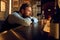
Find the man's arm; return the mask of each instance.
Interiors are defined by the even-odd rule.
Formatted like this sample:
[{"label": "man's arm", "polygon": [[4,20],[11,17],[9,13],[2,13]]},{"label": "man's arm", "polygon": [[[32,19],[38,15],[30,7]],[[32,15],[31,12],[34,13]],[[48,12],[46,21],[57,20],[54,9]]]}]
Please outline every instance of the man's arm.
[{"label": "man's arm", "polygon": [[16,13],[12,13],[8,20],[9,23],[15,23],[20,24],[24,26],[30,26],[31,22],[32,24],[31,20],[27,19],[29,18],[24,18],[19,15],[19,14],[15,12]]}]

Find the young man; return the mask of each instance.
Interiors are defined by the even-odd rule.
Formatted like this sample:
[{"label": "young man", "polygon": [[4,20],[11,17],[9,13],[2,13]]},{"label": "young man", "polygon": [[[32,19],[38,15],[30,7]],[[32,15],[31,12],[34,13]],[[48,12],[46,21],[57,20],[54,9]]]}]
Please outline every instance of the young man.
[{"label": "young man", "polygon": [[10,30],[8,29],[14,28],[20,26],[26,26],[27,27],[31,25],[32,21],[31,19],[33,19],[34,24],[38,23],[38,22],[37,18],[33,17],[32,16],[32,12],[31,5],[28,3],[23,3],[20,8],[18,12],[14,12],[10,15],[9,15],[2,25],[2,29],[1,27],[0,32],[6,30]]},{"label": "young man", "polygon": [[24,26],[30,26],[31,22],[32,23],[31,19],[35,20],[34,21],[34,23],[38,23],[38,22],[37,18],[33,17],[32,16],[32,9],[30,4],[26,3],[22,4],[22,5],[19,10],[19,12],[15,12],[11,14],[11,16],[8,20],[8,22],[12,24],[12,23],[16,23],[21,25]]},{"label": "young man", "polygon": [[[10,15],[8,19],[8,22],[11,24],[16,24],[14,23],[21,25],[23,28],[22,32],[23,31],[24,32],[23,36],[25,33],[26,36],[24,37],[27,37],[27,40],[31,40],[31,36],[30,38],[31,34],[32,36],[31,32],[35,32],[32,34],[36,33],[38,24],[38,19],[34,17],[32,17],[32,9],[30,4],[26,3],[22,4],[22,5],[19,10],[18,12],[15,12]],[[31,29],[31,26],[35,26],[34,27],[34,29]],[[18,26],[17,24],[16,28]],[[31,25],[31,24],[32,24],[33,25]],[[13,27],[13,26],[12,25],[12,27]],[[21,32],[21,29],[20,30]]]}]

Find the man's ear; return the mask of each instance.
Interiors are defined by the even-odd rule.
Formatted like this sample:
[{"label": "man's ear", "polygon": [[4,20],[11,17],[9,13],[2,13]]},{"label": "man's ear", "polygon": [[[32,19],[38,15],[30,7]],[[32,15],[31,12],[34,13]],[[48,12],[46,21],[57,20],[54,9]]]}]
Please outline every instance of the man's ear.
[{"label": "man's ear", "polygon": [[24,12],[23,8],[21,11],[22,15]]}]

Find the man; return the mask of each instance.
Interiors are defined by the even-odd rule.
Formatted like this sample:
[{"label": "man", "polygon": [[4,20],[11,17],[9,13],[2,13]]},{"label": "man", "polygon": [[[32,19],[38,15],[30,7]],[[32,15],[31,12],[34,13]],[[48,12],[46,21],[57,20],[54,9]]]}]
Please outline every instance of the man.
[{"label": "man", "polygon": [[[37,18],[33,17],[32,16],[32,12],[31,5],[27,3],[26,3],[22,4],[22,5],[19,10],[18,12],[14,12],[9,16],[8,21],[10,24],[16,24],[14,23],[18,24],[23,27],[23,30],[20,29],[20,31],[23,31],[26,35],[28,40],[32,39],[29,37],[31,34],[31,24],[34,23],[34,27],[35,27],[39,26],[37,25],[38,21]],[[35,31],[34,28],[33,30]],[[13,26],[12,25],[12,27],[13,27]],[[24,35],[24,34],[23,33],[23,35]]]},{"label": "man", "polygon": [[27,3],[25,3],[23,4],[22,5],[19,10],[19,12],[15,12],[11,14],[11,18],[8,18],[8,22],[12,24],[13,23],[21,24],[23,26],[30,26],[31,22],[32,23],[31,19],[33,19],[35,24],[36,23],[38,22],[37,18],[33,17],[32,16],[32,12],[31,5]]}]

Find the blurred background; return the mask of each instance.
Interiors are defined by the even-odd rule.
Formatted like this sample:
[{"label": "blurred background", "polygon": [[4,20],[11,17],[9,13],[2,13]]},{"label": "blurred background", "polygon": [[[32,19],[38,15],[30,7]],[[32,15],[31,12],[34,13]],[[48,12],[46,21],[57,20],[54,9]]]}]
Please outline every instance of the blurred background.
[{"label": "blurred background", "polygon": [[[48,32],[50,35],[53,36],[55,39],[59,40],[59,26],[60,26],[60,18],[59,18],[60,16],[59,16],[60,15],[60,0],[0,0],[0,29],[1,29],[1,26],[4,22],[5,21],[8,15],[12,14],[13,12],[17,10],[18,11],[22,3],[27,2],[31,3],[31,7],[32,7],[32,13],[34,17],[36,17],[39,20],[39,23],[41,23],[43,27],[44,26],[44,28],[43,31]],[[4,32],[0,33],[0,40],[26,40],[22,37],[21,34],[19,34],[19,30],[18,30],[19,28],[18,29],[14,29],[14,30],[8,30],[8,31],[4,31]],[[45,23],[46,24],[49,26],[49,27],[44,26],[44,23],[41,23],[41,22],[47,22],[47,23]],[[47,28],[48,30],[46,30]],[[49,20],[48,20],[49,19]],[[48,22],[47,21],[48,21]]]}]

